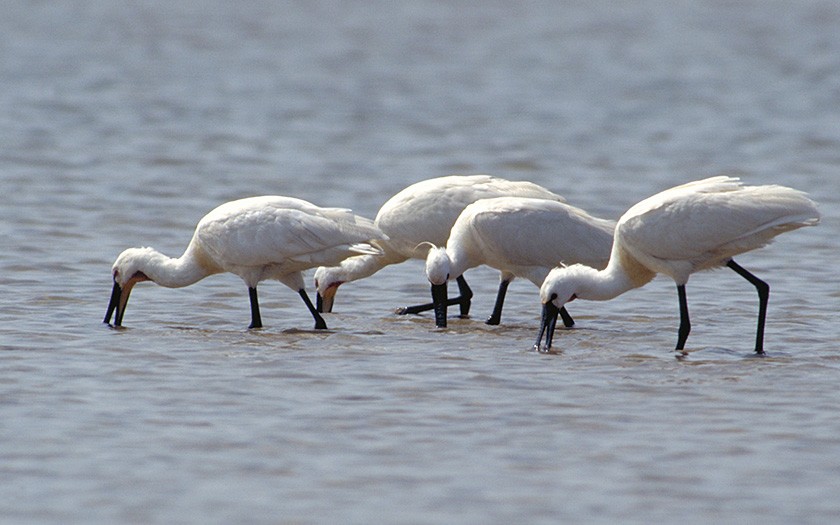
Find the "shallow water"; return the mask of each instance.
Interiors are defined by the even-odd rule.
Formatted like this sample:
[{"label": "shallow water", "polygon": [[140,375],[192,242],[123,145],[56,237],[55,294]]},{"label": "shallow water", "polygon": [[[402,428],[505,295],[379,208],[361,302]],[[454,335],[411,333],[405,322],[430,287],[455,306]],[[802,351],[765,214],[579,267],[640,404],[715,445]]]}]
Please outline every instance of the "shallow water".
[{"label": "shallow water", "polygon": [[[146,2],[128,5],[95,0],[7,6],[0,22],[0,200],[0,506],[3,522],[116,522],[393,523],[722,522],[755,523],[826,522],[840,514],[840,455],[837,246],[840,144],[840,8],[832,2],[589,3],[584,7],[551,2],[486,2],[477,7],[454,2],[236,3]],[[794,232],[738,261],[771,284],[765,359],[751,356],[757,304],[754,289],[728,269],[693,276],[687,289],[694,327],[684,356],[673,354],[678,316],[674,284],[663,278],[608,303],[573,302],[576,328],[557,332],[555,355],[532,352],[540,315],[535,286],[520,280],[511,285],[501,327],[485,326],[498,282],[496,272],[480,268],[466,273],[475,293],[471,317],[435,330],[431,314],[398,318],[394,307],[429,300],[420,262],[409,262],[340,289],[327,332],[317,332],[297,295],[276,282],[260,286],[265,330],[250,331],[246,287],[233,275],[216,276],[179,291],[141,285],[134,291],[122,331],[101,324],[110,291],[110,265],[122,248],[149,245],[179,255],[200,217],[221,202],[248,195],[278,193],[352,209],[371,218],[390,195],[414,181],[454,173],[490,173],[544,184],[594,214],[614,219],[639,199],[680,182],[727,172],[753,183],[781,183],[809,192],[821,205],[823,224]]]}]

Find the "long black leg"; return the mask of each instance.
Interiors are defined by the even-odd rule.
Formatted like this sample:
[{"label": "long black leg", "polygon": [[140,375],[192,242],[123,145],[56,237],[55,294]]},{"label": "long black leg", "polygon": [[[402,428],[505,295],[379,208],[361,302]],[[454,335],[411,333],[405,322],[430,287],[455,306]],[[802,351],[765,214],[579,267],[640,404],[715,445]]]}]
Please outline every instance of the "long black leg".
[{"label": "long black leg", "polygon": [[313,305],[308,295],[304,289],[300,289],[298,292],[300,296],[313,316],[315,320],[315,329],[328,329],[324,320]]},{"label": "long black leg", "polygon": [[[460,305],[460,313],[462,317],[467,316],[471,304],[471,300],[473,293],[462,276],[456,279],[459,289],[459,296],[447,299],[446,306]],[[425,303],[419,305],[400,307],[395,310],[395,313],[399,315],[416,314],[434,309],[434,303]]]},{"label": "long black leg", "polygon": [[415,314],[423,312],[430,310],[434,308],[434,303],[425,303],[425,304],[410,306],[396,308],[396,312],[398,315]]},{"label": "long black leg", "polygon": [[678,332],[678,340],[676,350],[683,350],[691,328],[685,288],[685,285],[677,285],[680,313],[680,324]]},{"label": "long black leg", "polygon": [[769,285],[739,265],[734,260],[730,260],[726,265],[754,285],[758,293],[759,299],[759,310],[755,350],[756,354],[764,354],[763,343],[767,307],[769,296]]},{"label": "long black leg", "polygon": [[490,317],[486,320],[486,324],[491,325],[496,325],[500,324],[502,310],[506,294],[507,289],[510,283],[508,280],[501,280],[500,283],[493,311]]},{"label": "long black leg", "polygon": [[[403,307],[399,307],[394,311],[399,315],[416,314],[434,309],[434,303],[425,303],[425,304]],[[448,306],[461,305],[460,297],[455,298],[447,299],[446,304]]]},{"label": "long black leg", "polygon": [[473,297],[473,293],[462,274],[456,280],[459,290],[459,297],[458,297],[460,308],[460,316],[465,319],[468,316],[471,304],[471,298]]},{"label": "long black leg", "polygon": [[559,309],[559,313],[563,321],[565,328],[569,328],[573,327],[575,323],[573,319],[567,311],[564,306]]},{"label": "long black leg", "polygon": [[258,302],[257,291],[256,287],[249,287],[249,294],[251,310],[251,315],[252,319],[249,328],[262,328],[261,316]]}]

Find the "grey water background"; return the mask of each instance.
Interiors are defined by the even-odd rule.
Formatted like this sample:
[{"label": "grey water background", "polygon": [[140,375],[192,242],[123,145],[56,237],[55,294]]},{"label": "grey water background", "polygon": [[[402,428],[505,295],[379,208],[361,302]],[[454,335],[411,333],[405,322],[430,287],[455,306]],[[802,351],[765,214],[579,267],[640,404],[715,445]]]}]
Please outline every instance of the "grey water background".
[{"label": "grey water background", "polygon": [[[838,243],[840,147],[840,4],[831,1],[739,2],[470,2],[419,0],[411,2],[82,1],[3,2],[0,40],[0,521],[11,523],[553,523],[561,522],[826,523],[840,516],[840,384]],[[780,183],[807,191],[821,204],[822,225],[790,233],[738,261],[771,284],[765,359],[751,358],[757,301],[753,287],[729,270],[694,275],[688,287],[693,329],[684,357],[674,355],[678,314],[674,284],[665,277],[607,303],[576,302],[569,306],[579,325],[556,335],[557,355],[532,352],[540,314],[536,287],[518,280],[511,286],[501,327],[486,327],[498,280],[496,272],[479,268],[466,273],[476,294],[470,319],[451,319],[448,330],[434,329],[432,316],[397,317],[393,307],[428,300],[420,261],[387,268],[372,278],[341,287],[327,332],[316,332],[297,294],[275,282],[261,285],[265,330],[250,331],[246,287],[233,275],[214,276],[183,290],[138,286],[120,331],[103,325],[113,259],[127,246],[150,246],[179,256],[201,216],[221,202],[255,194],[288,194],[373,217],[381,204],[411,182],[454,173],[486,173],[543,184],[598,216],[616,218],[633,203],[669,186],[712,175],[735,174],[751,184]]]}]

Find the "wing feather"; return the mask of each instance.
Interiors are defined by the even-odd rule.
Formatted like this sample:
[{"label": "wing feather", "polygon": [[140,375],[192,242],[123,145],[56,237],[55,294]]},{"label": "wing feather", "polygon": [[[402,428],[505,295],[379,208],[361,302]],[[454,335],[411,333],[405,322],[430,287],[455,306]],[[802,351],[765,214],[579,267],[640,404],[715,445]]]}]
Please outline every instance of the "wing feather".
[{"label": "wing feather", "polygon": [[355,215],[349,210],[337,208],[321,208],[302,200],[285,197],[256,197],[232,202],[218,208],[206,216],[199,225],[196,235],[200,236],[201,246],[218,260],[229,261],[241,266],[258,266],[287,261],[295,261],[321,264],[322,259],[334,260],[343,254],[342,258],[355,253],[379,252],[366,241],[386,238],[369,220]]},{"label": "wing feather", "polygon": [[622,244],[636,255],[642,254],[659,259],[673,261],[688,261],[699,265],[719,263],[723,259],[763,246],[779,233],[810,224],[819,217],[814,204],[803,192],[776,185],[756,186],[743,186],[738,179],[729,177],[714,177],[670,189],[643,201],[630,209],[619,221],[618,234]]},{"label": "wing feather", "polygon": [[593,217],[582,210],[557,201],[528,198],[503,197],[478,201],[464,211],[472,231],[470,235],[477,245],[475,249],[510,264],[520,266],[554,266],[564,263],[582,263],[599,267],[605,266],[608,260],[613,237],[614,222]]}]

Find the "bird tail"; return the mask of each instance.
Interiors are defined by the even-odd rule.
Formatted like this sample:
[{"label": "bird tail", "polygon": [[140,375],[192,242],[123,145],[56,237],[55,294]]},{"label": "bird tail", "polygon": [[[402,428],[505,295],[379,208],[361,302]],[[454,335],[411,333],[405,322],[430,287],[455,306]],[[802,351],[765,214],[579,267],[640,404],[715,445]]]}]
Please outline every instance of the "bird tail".
[{"label": "bird tail", "polygon": [[350,245],[349,250],[355,253],[365,255],[373,255],[380,256],[384,254],[384,251],[380,248],[372,243],[357,243]]},{"label": "bird tail", "polygon": [[376,241],[386,241],[390,238],[385,234],[376,226],[374,221],[364,216],[357,215],[347,208],[324,208],[321,213],[337,222],[341,231],[355,241],[362,241],[352,245],[349,250],[361,254],[381,255],[384,253],[382,249],[376,245]]}]

